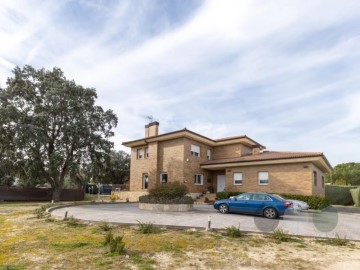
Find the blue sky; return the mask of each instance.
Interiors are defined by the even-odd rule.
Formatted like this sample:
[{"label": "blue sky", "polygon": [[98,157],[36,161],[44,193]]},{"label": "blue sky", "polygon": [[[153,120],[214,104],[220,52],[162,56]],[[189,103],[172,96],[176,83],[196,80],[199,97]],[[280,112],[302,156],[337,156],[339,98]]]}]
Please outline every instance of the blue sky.
[{"label": "blue sky", "polygon": [[324,152],[332,165],[352,161],[360,163],[360,0],[271,1],[258,0],[211,1],[185,0],[74,1],[70,0],[56,1],[27,0],[22,1],[2,0],[0,6],[0,85],[4,87],[13,67],[29,64],[37,68],[61,67],[67,77],[86,87],[93,87],[97,89],[99,105],[106,109],[113,109],[119,119],[114,140],[116,149],[123,149],[121,142],[143,137],[148,115],[152,115],[160,124],[160,133],[186,128],[214,139],[245,134],[266,146],[268,150],[283,151],[305,151]]}]

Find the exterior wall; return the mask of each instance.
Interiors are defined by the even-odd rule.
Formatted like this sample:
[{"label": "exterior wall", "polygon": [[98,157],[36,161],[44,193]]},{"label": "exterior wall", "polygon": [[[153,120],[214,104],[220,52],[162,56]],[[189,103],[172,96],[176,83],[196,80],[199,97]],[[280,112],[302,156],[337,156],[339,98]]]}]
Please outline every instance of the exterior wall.
[{"label": "exterior wall", "polygon": [[130,179],[130,191],[141,191],[142,189],[142,174],[148,172],[149,170],[150,160],[148,159],[143,158],[141,159],[137,159],[137,149],[146,147],[146,145],[142,145],[144,146],[133,148],[131,150],[131,158]]},{"label": "exterior wall", "polygon": [[182,138],[167,141],[159,142],[158,163],[158,167],[157,184],[160,183],[160,173],[167,173],[168,177],[168,182],[173,182],[178,181],[182,182],[184,179],[183,171],[184,165],[184,139]]},{"label": "exterior wall", "polygon": [[[201,169],[200,164],[203,162],[207,161],[207,150],[210,149],[213,156],[213,151],[212,147],[202,143],[189,139],[185,138],[184,141],[184,183],[188,188],[190,192],[195,193],[201,193],[208,190],[213,187],[212,182],[212,173],[207,170]],[[200,146],[200,155],[199,157],[191,155],[191,146],[192,144]],[[194,180],[195,174],[203,174],[203,185],[195,185]]]},{"label": "exterior wall", "polygon": [[[231,191],[252,192],[284,193],[308,195],[313,195],[312,178],[313,167],[311,163],[298,163],[296,164],[272,165],[256,166],[246,167],[230,168],[226,169],[226,184],[225,190]],[[268,172],[269,185],[258,185],[258,172]],[[243,179],[243,185],[233,185],[233,173],[241,171]]]},{"label": "exterior wall", "polygon": [[322,178],[325,177],[324,173],[318,168],[314,165],[312,163],[311,167],[313,172],[315,171],[317,175],[317,183],[316,187],[313,179],[313,175],[312,178],[312,194],[321,196],[325,196],[325,185],[323,185]]},{"label": "exterior wall", "polygon": [[213,155],[212,159],[220,159],[229,158],[238,157],[250,154],[252,154],[252,149],[242,144],[238,143],[238,144],[227,145],[214,147],[213,151]]}]

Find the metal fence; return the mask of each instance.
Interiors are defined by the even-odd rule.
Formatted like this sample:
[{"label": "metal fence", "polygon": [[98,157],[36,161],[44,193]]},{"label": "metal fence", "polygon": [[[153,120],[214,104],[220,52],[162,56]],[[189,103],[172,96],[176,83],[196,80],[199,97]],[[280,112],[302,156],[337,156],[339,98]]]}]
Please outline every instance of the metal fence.
[{"label": "metal fence", "polygon": [[[4,187],[0,187],[0,201],[52,201],[52,190],[48,188],[28,188]],[[80,201],[84,200],[84,191],[76,189],[63,189],[60,198],[61,201]]]}]

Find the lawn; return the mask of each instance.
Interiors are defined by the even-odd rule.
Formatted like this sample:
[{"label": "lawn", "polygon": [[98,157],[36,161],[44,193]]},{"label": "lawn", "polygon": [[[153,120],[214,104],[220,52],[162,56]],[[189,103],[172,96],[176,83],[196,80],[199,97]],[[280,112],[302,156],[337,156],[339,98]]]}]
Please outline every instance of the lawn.
[{"label": "lawn", "polygon": [[[155,228],[150,224],[139,224],[139,226],[115,226],[107,223],[89,224],[83,224],[76,219],[70,218],[66,221],[58,220],[46,216],[40,209],[45,204],[37,203],[0,203],[0,269],[185,269],[335,269],[338,264],[353,266],[360,262],[359,242],[348,241],[340,238],[332,240],[308,238],[291,237],[280,229],[273,235],[239,233],[238,228],[229,228],[223,231],[167,230]],[[111,230],[113,237],[123,236],[121,242],[125,244],[125,250],[120,253],[110,253],[110,245],[105,245],[105,240]]]}]

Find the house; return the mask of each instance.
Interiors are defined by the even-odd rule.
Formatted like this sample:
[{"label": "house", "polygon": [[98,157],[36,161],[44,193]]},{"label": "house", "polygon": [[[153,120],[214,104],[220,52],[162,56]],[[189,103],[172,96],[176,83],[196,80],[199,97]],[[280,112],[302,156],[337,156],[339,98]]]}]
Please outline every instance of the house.
[{"label": "house", "polygon": [[145,137],[137,140],[124,142],[123,145],[131,148],[130,191],[146,191],[156,185],[174,181],[179,181],[184,183],[192,194],[197,194],[206,192],[235,191],[247,192],[254,191],[275,193],[285,193],[309,195],[319,195],[324,196],[324,174],[333,169],[322,152],[282,152],[266,151],[264,146],[245,135],[214,140],[186,129],[176,131],[163,134],[159,134],[159,122],[152,122],[145,126]]}]

